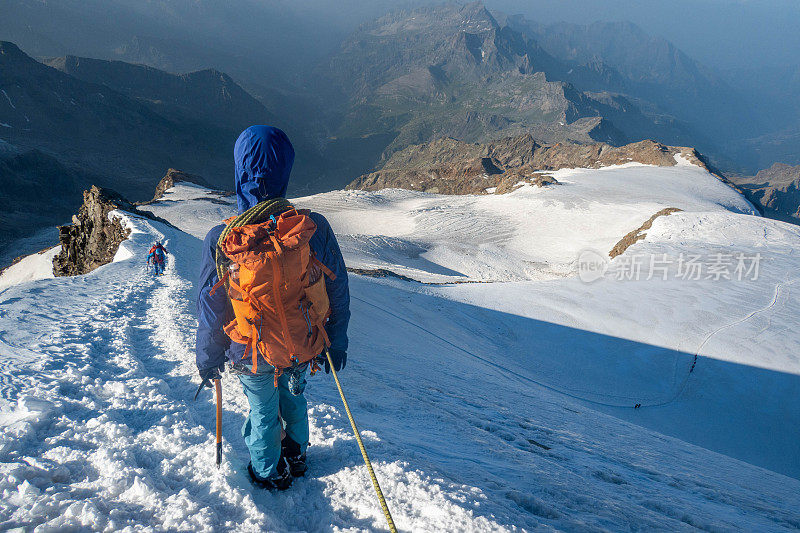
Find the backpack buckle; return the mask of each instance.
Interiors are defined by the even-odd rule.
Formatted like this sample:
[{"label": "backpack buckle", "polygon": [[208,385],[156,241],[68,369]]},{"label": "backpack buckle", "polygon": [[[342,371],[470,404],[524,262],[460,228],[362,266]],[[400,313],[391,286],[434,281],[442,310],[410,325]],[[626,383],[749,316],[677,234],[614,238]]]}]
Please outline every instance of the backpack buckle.
[{"label": "backpack buckle", "polygon": [[244,363],[240,362],[236,363],[229,361],[228,367],[229,371],[233,375],[249,375],[253,373],[250,370]]},{"label": "backpack buckle", "polygon": [[269,219],[267,221],[267,225],[266,225],[268,233],[272,235],[276,232],[277,228],[277,220],[275,216],[274,215],[270,215]]}]

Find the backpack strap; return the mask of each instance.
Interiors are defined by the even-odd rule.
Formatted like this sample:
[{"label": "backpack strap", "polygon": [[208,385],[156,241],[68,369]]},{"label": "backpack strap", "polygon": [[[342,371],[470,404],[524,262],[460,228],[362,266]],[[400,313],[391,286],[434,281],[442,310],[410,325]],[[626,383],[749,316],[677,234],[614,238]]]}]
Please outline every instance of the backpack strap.
[{"label": "backpack strap", "polygon": [[218,289],[225,284],[229,277],[229,271],[227,268],[222,279],[221,279],[215,284],[213,286],[210,291],[209,295],[213,296]]},{"label": "backpack strap", "polygon": [[333,281],[335,281],[337,277],[329,268],[316,257],[316,255],[312,255],[312,260],[323,272],[326,275]]}]

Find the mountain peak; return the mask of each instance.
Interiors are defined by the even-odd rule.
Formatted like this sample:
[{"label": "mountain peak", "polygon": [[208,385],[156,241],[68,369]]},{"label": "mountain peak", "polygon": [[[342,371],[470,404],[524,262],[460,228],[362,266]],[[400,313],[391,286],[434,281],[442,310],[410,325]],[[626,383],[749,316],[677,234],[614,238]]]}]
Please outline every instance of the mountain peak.
[{"label": "mountain peak", "polygon": [[215,68],[208,68],[206,69],[198,70],[181,75],[182,78],[189,80],[209,80],[221,82],[223,84],[227,85],[237,83],[229,75]]},{"label": "mountain peak", "polygon": [[500,27],[497,21],[488,10],[481,2],[472,2],[461,7],[459,11],[462,17],[465,25],[476,28],[483,31],[491,29],[496,29]]},{"label": "mountain peak", "polygon": [[154,195],[152,200],[136,205],[148,205],[162,198],[166,192],[177,184],[182,182],[195,184],[209,189],[213,187],[205,179],[198,175],[187,173],[177,169],[169,168],[164,176],[159,182],[156,187]]},{"label": "mountain peak", "polygon": [[0,62],[4,62],[7,63],[12,61],[17,62],[31,62],[35,63],[35,60],[29,56],[16,45],[12,42],[6,41],[0,41]]},{"label": "mountain peak", "polygon": [[13,55],[13,54],[20,55],[24,55],[24,54],[17,45],[9,41],[0,41],[0,55],[8,55],[6,54]]}]

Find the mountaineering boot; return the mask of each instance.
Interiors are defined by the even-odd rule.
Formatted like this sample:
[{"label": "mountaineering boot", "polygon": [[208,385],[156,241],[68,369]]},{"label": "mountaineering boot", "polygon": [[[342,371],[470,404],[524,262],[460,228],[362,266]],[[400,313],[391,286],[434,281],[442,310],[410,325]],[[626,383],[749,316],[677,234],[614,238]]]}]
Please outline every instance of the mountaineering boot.
[{"label": "mountaineering boot", "polygon": [[306,459],[306,455],[303,451],[302,453],[300,445],[287,435],[283,439],[281,444],[282,446],[281,456],[284,457],[287,463],[290,474],[294,477],[300,477],[304,476],[307,470]]},{"label": "mountaineering boot", "polygon": [[252,463],[248,463],[248,472],[253,484],[260,488],[271,490],[285,490],[291,487],[293,479],[289,472],[289,471],[282,456],[279,461],[277,477],[267,478],[269,479],[262,478],[255,473],[252,467]]},{"label": "mountaineering boot", "polygon": [[286,460],[289,466],[289,470],[292,477],[300,477],[304,476],[307,470],[306,459],[306,455],[307,454],[303,453],[299,455],[294,457],[287,457]]}]

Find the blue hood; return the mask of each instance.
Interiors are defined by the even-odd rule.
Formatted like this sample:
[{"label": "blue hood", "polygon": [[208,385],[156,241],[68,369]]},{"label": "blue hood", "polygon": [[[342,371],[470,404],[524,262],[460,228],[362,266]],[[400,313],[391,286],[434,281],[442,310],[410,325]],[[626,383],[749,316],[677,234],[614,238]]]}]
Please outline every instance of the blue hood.
[{"label": "blue hood", "polygon": [[286,134],[278,128],[262,125],[250,126],[239,135],[234,148],[235,179],[238,208],[240,214],[264,200],[279,197],[285,197],[290,174],[294,160],[294,149]]}]

